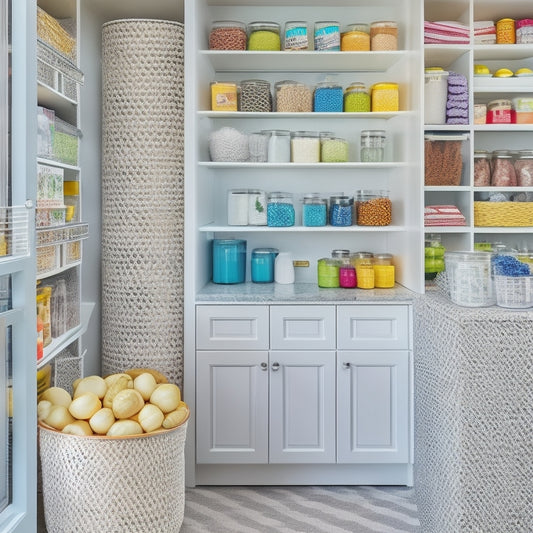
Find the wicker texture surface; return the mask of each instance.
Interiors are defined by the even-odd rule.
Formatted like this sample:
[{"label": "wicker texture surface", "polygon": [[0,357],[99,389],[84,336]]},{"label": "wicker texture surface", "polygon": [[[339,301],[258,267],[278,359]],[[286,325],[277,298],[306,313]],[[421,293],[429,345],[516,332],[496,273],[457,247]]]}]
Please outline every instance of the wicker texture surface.
[{"label": "wicker texture surface", "polygon": [[102,166],[102,373],[108,374],[134,367],[152,367],[166,375],[170,381],[181,386],[183,371],[183,238],[184,215],[183,150],[184,83],[183,24],[159,20],[127,19],[104,24],[102,32],[103,117]]},{"label": "wicker texture surface", "polygon": [[533,202],[496,202],[474,201],[474,225],[482,227],[520,227],[533,226]]},{"label": "wicker texture surface", "polygon": [[104,438],[71,436],[39,426],[40,457],[42,472],[42,487],[47,533],[114,533],[119,532],[142,533],[154,532],[163,533],[177,533],[183,521],[184,507],[184,448],[187,426],[186,422],[176,429],[137,438]]},{"label": "wicker texture surface", "polygon": [[505,310],[495,306],[475,309],[456,306],[439,289],[417,299],[415,310],[415,484],[419,514],[423,531],[427,533],[453,532],[458,533],[530,533],[533,529],[533,446],[533,312]]}]

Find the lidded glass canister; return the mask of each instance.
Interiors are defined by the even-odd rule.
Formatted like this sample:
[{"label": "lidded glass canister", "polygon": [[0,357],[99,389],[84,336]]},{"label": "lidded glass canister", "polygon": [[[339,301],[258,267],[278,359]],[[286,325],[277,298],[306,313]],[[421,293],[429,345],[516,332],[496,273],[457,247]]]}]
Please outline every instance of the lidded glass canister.
[{"label": "lidded glass canister", "polygon": [[349,147],[348,143],[345,139],[337,137],[331,137],[329,138],[325,138],[321,143],[321,153],[320,160],[325,163],[342,162],[347,162],[349,157]]},{"label": "lidded glass canister", "polygon": [[340,84],[333,82],[325,81],[317,84],[314,90],[313,111],[318,112],[342,112],[343,108],[343,90]]},{"label": "lidded glass canister", "polygon": [[336,196],[331,196],[329,203],[329,223],[333,226],[352,226],[352,221],[353,199],[352,197],[341,195]]},{"label": "lidded glass canister", "polygon": [[363,130],[361,133],[361,140],[360,157],[362,162],[382,162],[384,159],[384,153],[386,133],[384,130]]},{"label": "lidded glass canister", "polygon": [[319,21],[315,23],[314,36],[314,47],[316,51],[340,51],[340,26],[338,21]]},{"label": "lidded glass canister", "polygon": [[371,97],[364,83],[354,82],[347,87],[344,92],[343,103],[343,110],[346,112],[370,112],[371,108]]},{"label": "lidded glass canister", "polygon": [[490,155],[488,151],[484,150],[475,150],[474,153],[474,187],[485,187],[490,186],[491,180],[491,174]]},{"label": "lidded glass canister", "polygon": [[371,111],[376,112],[392,112],[399,111],[399,87],[398,83],[390,82],[375,83],[371,89]]},{"label": "lidded glass canister", "polygon": [[246,50],[247,39],[246,26],[243,22],[227,20],[222,20],[220,21],[214,21],[212,24],[209,36],[209,48],[212,50]]},{"label": "lidded glass canister", "polygon": [[320,195],[320,193],[309,193],[304,195],[302,209],[302,226],[315,227],[325,226],[327,222],[327,200]]},{"label": "lidded glass canister", "polygon": [[317,264],[318,286],[322,288],[336,288],[340,287],[339,278],[340,260],[331,258],[320,258]]},{"label": "lidded glass canister", "polygon": [[357,217],[357,224],[367,226],[385,226],[391,224],[392,210],[391,202],[389,198],[387,190],[359,190],[357,193],[356,207]]},{"label": "lidded glass canister", "polygon": [[316,163],[320,162],[320,139],[317,132],[307,131],[296,131],[291,133],[291,161],[297,163]]},{"label": "lidded glass canister", "polygon": [[264,21],[258,21],[256,22],[251,22],[248,26],[248,40],[247,49],[251,51],[277,51],[281,50],[280,26],[277,22]]},{"label": "lidded glass canister", "polygon": [[279,250],[275,248],[256,248],[252,250],[251,257],[251,280],[255,283],[269,283],[274,282],[274,274],[275,258],[279,252]]},{"label": "lidded glass canister", "polygon": [[268,112],[272,111],[272,98],[270,81],[258,79],[241,80],[240,87],[240,111],[247,112]]},{"label": "lidded glass canister", "polygon": [[398,49],[398,26],[396,22],[392,21],[376,21],[371,23],[370,28],[370,45],[372,51],[393,51]]},{"label": "lidded glass canister", "polygon": [[354,23],[346,26],[345,31],[341,33],[341,51],[370,51],[370,37],[369,33],[370,29],[369,25],[365,23]]},{"label": "lidded glass canister", "polygon": [[285,25],[283,44],[283,50],[308,50],[309,44],[307,22],[303,21],[287,21]]},{"label": "lidded glass canister", "polygon": [[293,201],[293,197],[291,193],[278,191],[269,193],[268,197],[267,212],[267,225],[271,227],[287,227],[295,225],[295,211]]},{"label": "lidded glass canister", "polygon": [[264,190],[248,190],[248,224],[253,225],[267,225],[267,196]]},{"label": "lidded glass canister", "polygon": [[290,130],[262,130],[262,133],[269,136],[268,145],[268,154],[267,158],[268,162],[281,163],[290,162]]},{"label": "lidded glass canister", "polygon": [[313,91],[306,84],[290,80],[283,80],[275,83],[275,94],[276,112],[313,112]]}]

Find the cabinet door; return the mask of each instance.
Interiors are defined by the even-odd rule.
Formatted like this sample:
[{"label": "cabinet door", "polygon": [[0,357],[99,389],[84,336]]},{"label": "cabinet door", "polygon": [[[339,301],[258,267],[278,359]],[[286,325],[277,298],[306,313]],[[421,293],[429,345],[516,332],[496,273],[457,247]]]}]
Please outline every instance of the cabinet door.
[{"label": "cabinet door", "polygon": [[302,349],[316,350],[335,349],[335,307],[319,305],[299,305],[295,306],[279,305],[270,307],[270,319],[271,349],[275,350]]},{"label": "cabinet door", "polygon": [[272,351],[270,355],[270,463],[335,463],[335,351],[304,352],[300,351]]},{"label": "cabinet door", "polygon": [[196,425],[197,431],[197,463],[267,463],[268,456],[268,352],[253,351],[231,352],[207,352],[197,352],[197,403]]},{"label": "cabinet door", "polygon": [[354,305],[338,306],[337,311],[338,332],[337,349],[346,350],[396,350],[409,349],[411,340],[409,321],[409,306],[405,305]]},{"label": "cabinet door", "polygon": [[197,307],[197,330],[196,339],[197,349],[204,350],[267,350],[269,346],[269,311],[267,306],[241,305],[202,305]]},{"label": "cabinet door", "polygon": [[337,437],[337,460],[341,463],[404,463],[408,462],[409,436],[409,351],[369,352],[339,351],[338,356],[337,381],[338,428]]}]

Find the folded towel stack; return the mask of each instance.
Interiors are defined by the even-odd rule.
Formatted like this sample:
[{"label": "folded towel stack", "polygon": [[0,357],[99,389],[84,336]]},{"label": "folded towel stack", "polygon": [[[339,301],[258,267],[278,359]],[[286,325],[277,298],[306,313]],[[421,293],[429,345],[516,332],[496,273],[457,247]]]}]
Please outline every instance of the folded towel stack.
[{"label": "folded towel stack", "polygon": [[434,21],[436,22],[424,21],[424,44],[469,44],[470,40],[470,31],[469,27],[454,21]]},{"label": "folded towel stack", "polygon": [[454,72],[449,72],[448,79],[448,91],[446,109],[446,124],[469,124],[469,119],[468,104],[469,100],[467,79],[464,75]]},{"label": "folded towel stack", "polygon": [[474,43],[483,45],[486,44],[496,44],[496,29],[495,25],[493,21],[474,21]]},{"label": "folded towel stack", "polygon": [[465,226],[466,222],[465,218],[458,208],[454,205],[433,205],[424,207],[424,226]]}]

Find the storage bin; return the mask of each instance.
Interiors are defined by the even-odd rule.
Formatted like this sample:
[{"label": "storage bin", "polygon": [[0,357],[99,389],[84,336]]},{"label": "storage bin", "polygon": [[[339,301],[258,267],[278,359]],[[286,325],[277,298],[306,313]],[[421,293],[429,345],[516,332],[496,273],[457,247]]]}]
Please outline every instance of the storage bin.
[{"label": "storage bin", "polygon": [[55,128],[52,145],[52,158],[63,163],[76,166],[78,163],[78,156],[79,138],[82,136],[80,130],[74,126],[56,117],[55,120]]},{"label": "storage bin", "polygon": [[501,202],[479,201],[474,201],[474,226],[487,227],[518,227],[533,226],[533,202]]},{"label": "storage bin", "polygon": [[496,298],[496,302],[498,306],[508,308],[528,308],[533,307],[533,276],[508,276],[494,275]]},{"label": "storage bin", "polygon": [[37,207],[62,207],[64,199],[64,171],[62,168],[40,164],[37,164]]},{"label": "storage bin", "polygon": [[448,85],[447,80],[449,73],[441,68],[425,68],[424,99],[424,124],[446,124],[446,110],[448,90]]},{"label": "storage bin", "polygon": [[36,227],[47,227],[65,225],[66,206],[60,207],[50,207],[52,208],[44,207],[43,208],[37,207],[36,210]]},{"label": "storage bin", "polygon": [[50,246],[38,247],[36,251],[37,275],[52,271],[60,266],[60,262],[59,245],[54,245]]},{"label": "storage bin", "polygon": [[462,147],[462,142],[468,139],[468,134],[450,135],[427,134],[425,137],[424,149],[425,161],[425,185],[430,186],[460,186],[463,168]]},{"label": "storage bin", "polygon": [[62,244],[62,260],[61,262],[63,266],[67,266],[77,262],[81,260],[82,256],[82,244],[79,240],[77,241],[69,242]]},{"label": "storage bin", "polygon": [[183,520],[185,495],[184,476],[184,449],[188,421],[173,429],[126,437],[80,436],[65,434],[39,424],[39,445],[43,484],[42,489],[47,533],[62,533],[66,531],[108,532],[115,531],[157,531],[161,533],[174,533],[180,530]]},{"label": "storage bin", "polygon": [[59,21],[53,17],[37,5],[37,37],[41,39],[72,60],[76,60],[76,41]]}]

